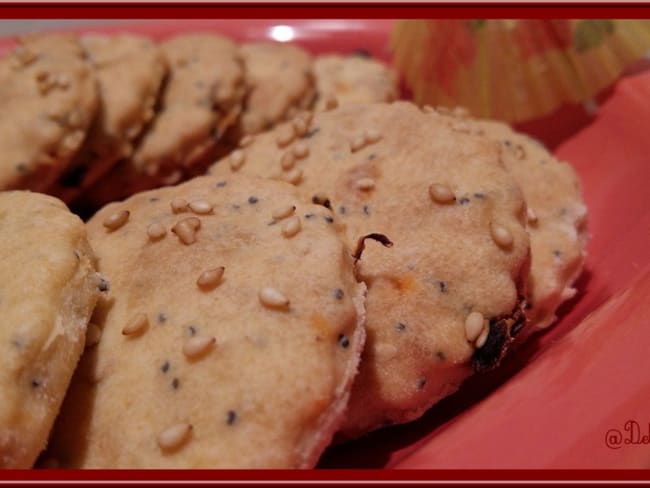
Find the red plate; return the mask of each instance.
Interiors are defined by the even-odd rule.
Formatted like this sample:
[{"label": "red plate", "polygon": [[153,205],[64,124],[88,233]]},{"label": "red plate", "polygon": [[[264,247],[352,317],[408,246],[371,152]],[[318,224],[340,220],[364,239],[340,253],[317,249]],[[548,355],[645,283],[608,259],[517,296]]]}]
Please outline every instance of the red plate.
[{"label": "red plate", "polygon": [[[650,241],[650,71],[642,71],[621,80],[608,95],[595,118],[586,116],[579,107],[569,107],[546,119],[522,127],[553,146],[558,157],[570,162],[580,174],[590,215],[591,238],[585,272],[578,281],[579,295],[562,309],[559,323],[509,357],[498,371],[470,379],[459,393],[439,403],[418,421],[371,434],[364,439],[329,449],[320,465],[324,467],[473,468],[650,468]],[[185,31],[217,31],[241,40],[287,37],[316,53],[332,51],[345,53],[362,48],[385,60],[391,21],[345,20],[303,20],[142,22],[91,29],[102,32],[132,31],[159,39]],[[10,46],[8,39],[0,43],[0,52]]]}]

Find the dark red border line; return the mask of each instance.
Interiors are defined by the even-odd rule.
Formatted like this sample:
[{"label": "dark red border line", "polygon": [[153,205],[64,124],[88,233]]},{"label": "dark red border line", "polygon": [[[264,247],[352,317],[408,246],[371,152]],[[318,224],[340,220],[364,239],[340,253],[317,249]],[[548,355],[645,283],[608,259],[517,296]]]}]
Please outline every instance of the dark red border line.
[{"label": "dark red border line", "polygon": [[538,481],[547,484],[554,481],[611,481],[613,485],[621,481],[638,481],[650,486],[650,470],[464,470],[296,470],[202,470],[12,470],[0,471],[0,485],[3,481],[18,480],[40,482],[51,480],[122,482],[130,480],[172,481],[227,481],[244,480],[255,482],[282,480],[293,482],[306,481],[334,482],[347,481],[378,481],[391,482],[412,481],[437,482],[457,480],[472,481],[494,481],[521,480]]},{"label": "dark red border line", "polygon": [[487,5],[483,3],[456,4],[452,3],[429,4],[407,3],[380,4],[360,3],[332,4],[317,2],[302,4],[280,3],[276,4],[262,3],[222,3],[216,4],[194,3],[163,4],[131,3],[126,4],[94,3],[14,3],[0,4],[0,18],[10,19],[25,18],[73,19],[82,18],[146,19],[231,18],[274,18],[281,17],[293,19],[306,18],[423,18],[542,18],[546,17],[567,18],[650,18],[650,4],[628,3],[619,3],[588,5],[577,3],[556,4],[542,3],[521,3],[517,4],[499,3]]}]

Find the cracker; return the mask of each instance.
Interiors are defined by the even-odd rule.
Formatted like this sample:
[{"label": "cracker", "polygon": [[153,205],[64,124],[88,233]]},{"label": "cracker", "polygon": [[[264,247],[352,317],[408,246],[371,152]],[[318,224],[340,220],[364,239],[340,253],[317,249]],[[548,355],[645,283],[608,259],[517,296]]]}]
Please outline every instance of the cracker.
[{"label": "cracker", "polygon": [[81,149],[57,183],[49,192],[69,202],[97,181],[118,161],[132,155],[137,138],[153,117],[156,102],[167,68],[166,63],[158,46],[146,38],[129,34],[110,36],[94,34],[84,36],[81,41],[98,82],[100,103],[98,113],[86,140]]},{"label": "cracker", "polygon": [[494,121],[468,119],[461,112],[457,111],[456,116],[473,131],[502,144],[504,165],[520,185],[528,205],[528,227],[531,245],[531,268],[527,288],[527,303],[530,308],[527,313],[530,323],[526,334],[548,327],[557,319],[556,312],[561,303],[574,297],[576,290],[573,285],[583,269],[588,238],[587,227],[587,209],[582,197],[579,179],[570,165],[557,159],[540,143],[524,134],[518,133],[506,124]]},{"label": "cracker", "polygon": [[95,272],[94,257],[87,240],[85,227],[79,218],[70,213],[63,203],[51,196],[21,191],[0,192],[0,227],[3,231],[0,244],[0,377],[0,468],[30,468],[44,446],[83,348],[87,324],[100,291],[106,283]]},{"label": "cracker", "polygon": [[359,55],[345,56],[330,54],[318,56],[314,62],[314,73],[316,80],[317,99],[315,105],[315,110],[322,110],[326,108],[329,101],[334,100],[340,105],[352,103],[390,102],[398,99],[397,75],[390,67],[379,61]]},{"label": "cracker", "polygon": [[[460,383],[475,370],[484,370],[496,366],[523,323],[522,302],[529,261],[529,243],[525,228],[525,204],[518,184],[502,167],[497,143],[451,129],[432,114],[424,113],[410,103],[351,105],[301,118],[309,122],[307,131],[299,137],[296,133],[296,121],[279,126],[273,132],[257,135],[251,143],[213,166],[211,172],[217,176],[236,172],[292,181],[304,198],[332,208],[349,247],[356,250],[364,236],[383,233],[393,244],[391,248],[367,239],[356,273],[368,285],[367,308],[368,340],[352,395],[349,416],[343,428],[343,436],[354,437],[387,424],[414,420],[436,401],[457,389]],[[472,312],[480,313],[484,320],[473,315],[469,340],[465,323]]]},{"label": "cracker", "polygon": [[2,154],[0,165],[0,190],[27,188],[43,192],[64,170],[83,142],[97,108],[97,91],[94,78],[84,59],[82,49],[74,35],[34,35],[20,38],[18,47],[0,61],[0,150]]},{"label": "cracker", "polygon": [[264,42],[243,44],[239,50],[244,61],[247,92],[244,110],[235,129],[236,135],[235,139],[248,134],[254,134],[271,128],[277,123],[286,119],[301,110],[309,108],[314,96],[314,81],[312,71],[312,58],[305,50],[293,44]]},{"label": "cracker", "polygon": [[84,199],[90,205],[99,205],[124,198],[136,192],[159,186],[177,183],[195,166],[201,164],[210,155],[228,127],[234,123],[240,112],[244,94],[243,69],[236,45],[226,38],[210,34],[186,34],[164,41],[160,46],[170,70],[163,92],[160,106],[151,125],[143,136],[132,157],[119,163],[100,181],[86,192]]},{"label": "cracker", "polygon": [[103,331],[98,345],[84,356],[63,409],[49,453],[65,467],[154,467],[213,468],[256,467],[275,468],[312,467],[341,421],[364,340],[362,300],[363,288],[353,276],[353,261],[337,235],[327,208],[299,203],[293,188],[284,183],[230,176],[223,179],[199,177],[181,185],[147,192],[103,208],[88,224],[91,242],[97,253],[101,271],[111,278],[111,300],[99,304],[94,319]]}]

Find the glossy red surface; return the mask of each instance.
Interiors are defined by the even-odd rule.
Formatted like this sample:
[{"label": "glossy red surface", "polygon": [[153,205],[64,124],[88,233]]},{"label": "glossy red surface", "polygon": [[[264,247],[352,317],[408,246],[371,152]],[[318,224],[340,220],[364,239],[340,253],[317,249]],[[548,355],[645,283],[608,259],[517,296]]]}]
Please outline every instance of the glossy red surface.
[{"label": "glossy red surface", "polygon": [[[551,145],[559,157],[571,163],[580,175],[590,213],[589,225],[592,236],[585,270],[578,282],[579,295],[561,309],[560,321],[544,335],[536,337],[509,357],[498,371],[471,378],[458,393],[436,405],[418,421],[371,434],[364,439],[330,448],[321,462],[321,467],[469,468],[650,468],[650,70],[626,77],[604,96],[598,113],[592,118],[579,107],[567,107],[550,117],[520,126]],[[133,31],[159,38],[186,31],[217,31],[241,40],[269,38],[275,25],[291,26],[294,40],[314,52],[350,52],[360,48],[386,60],[390,21],[343,20],[268,20],[212,21],[142,22],[92,29],[105,32]],[[10,45],[9,41],[0,42],[0,52]]]}]

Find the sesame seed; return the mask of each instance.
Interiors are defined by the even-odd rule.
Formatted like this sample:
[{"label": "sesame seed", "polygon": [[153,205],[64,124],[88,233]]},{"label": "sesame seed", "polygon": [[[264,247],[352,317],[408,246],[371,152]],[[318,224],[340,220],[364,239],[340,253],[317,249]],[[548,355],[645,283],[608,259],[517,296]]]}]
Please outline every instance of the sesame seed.
[{"label": "sesame seed", "polygon": [[371,178],[361,178],[356,182],[356,186],[359,190],[366,191],[374,189],[375,185],[375,181]]},{"label": "sesame seed", "polygon": [[173,213],[180,213],[186,211],[188,207],[188,204],[186,200],[182,198],[176,198],[172,200],[171,204],[171,208]]},{"label": "sesame seed", "polygon": [[133,317],[122,330],[122,335],[134,336],[139,334],[143,332],[147,328],[148,324],[148,319],[146,315],[141,313]]},{"label": "sesame seed", "polygon": [[299,216],[294,216],[287,220],[282,227],[281,231],[284,236],[288,238],[292,237],[298,233],[301,229],[301,222]]},{"label": "sesame seed", "polygon": [[172,228],[172,232],[177,235],[181,242],[187,245],[193,244],[196,240],[196,232],[200,226],[200,221],[197,217],[190,218],[184,219],[176,223]]},{"label": "sesame seed", "polygon": [[297,184],[301,181],[303,173],[302,170],[295,168],[287,173],[285,176],[286,181],[287,181],[292,184],[296,185]]},{"label": "sesame seed", "polygon": [[101,340],[102,330],[97,325],[93,323],[89,323],[86,332],[86,338],[85,347],[89,348],[95,346]]},{"label": "sesame seed", "polygon": [[364,131],[364,137],[365,141],[367,144],[371,144],[377,142],[382,138],[382,134],[378,131],[374,129],[368,129]]},{"label": "sesame seed", "polygon": [[252,135],[245,135],[239,142],[239,146],[243,148],[249,146],[254,140],[254,136]]},{"label": "sesame seed", "polygon": [[201,225],[201,221],[199,218],[195,217],[190,217],[186,218],[179,222],[186,223],[193,229],[196,230],[200,229]]},{"label": "sesame seed", "polygon": [[250,196],[248,199],[248,203],[252,205],[257,204],[259,200],[258,198],[254,196]]},{"label": "sesame seed", "polygon": [[498,246],[504,248],[508,248],[512,246],[513,242],[513,237],[509,230],[505,227],[498,224],[492,223],[490,227],[492,237]]},{"label": "sesame seed", "polygon": [[193,201],[193,202],[189,203],[189,208],[195,213],[201,215],[207,214],[211,213],[213,209],[213,204],[203,200]]},{"label": "sesame seed", "polygon": [[363,148],[366,144],[365,136],[363,134],[353,137],[353,138],[350,142],[351,152],[355,152]]},{"label": "sesame seed", "polygon": [[472,312],[465,318],[465,331],[466,337],[469,342],[474,342],[478,338],[485,327],[485,323],[484,318],[482,314],[478,312]]},{"label": "sesame seed", "polygon": [[176,377],[172,379],[171,385],[174,390],[177,390],[180,386],[180,380]]},{"label": "sesame seed", "polygon": [[294,139],[295,135],[293,127],[287,126],[279,129],[276,138],[276,143],[279,148],[285,147],[291,143]]},{"label": "sesame seed", "polygon": [[535,213],[531,208],[527,208],[527,219],[529,223],[533,224],[537,223],[538,219],[537,215]]},{"label": "sesame seed", "polygon": [[292,123],[294,132],[297,136],[301,136],[305,134],[308,130],[308,126],[304,119],[300,118],[295,118]]},{"label": "sesame seed", "polygon": [[112,214],[104,220],[103,225],[109,230],[113,231],[123,226],[127,221],[130,215],[130,212],[126,210],[122,210]]},{"label": "sesame seed", "polygon": [[153,223],[147,227],[147,233],[151,240],[156,240],[160,239],[165,236],[167,231],[163,225],[159,223]]},{"label": "sesame seed", "polygon": [[170,450],[178,448],[188,440],[193,427],[191,424],[185,423],[179,423],[167,428],[159,435],[157,440],[159,447],[163,450]]},{"label": "sesame seed", "polygon": [[259,290],[259,299],[262,304],[263,305],[270,308],[288,308],[290,301],[278,290],[274,288],[270,287],[264,287]]},{"label": "sesame seed", "polygon": [[297,159],[301,159],[306,157],[309,153],[309,147],[303,142],[298,142],[293,148],[293,154]]},{"label": "sesame seed", "polygon": [[164,373],[166,373],[169,371],[170,365],[169,361],[165,361],[161,367],[161,371]]},{"label": "sesame seed", "polygon": [[196,336],[190,338],[186,340],[183,346],[183,354],[188,358],[196,358],[203,355],[208,352],[212,346],[216,343],[216,339],[213,337],[206,337]]},{"label": "sesame seed", "polygon": [[479,349],[484,346],[487,340],[489,333],[489,327],[485,326],[482,330],[480,334],[475,343],[476,348]]},{"label": "sesame seed", "polygon": [[280,163],[283,170],[287,171],[293,168],[295,164],[295,157],[293,153],[291,152],[286,152],[282,157]]},{"label": "sesame seed", "polygon": [[229,160],[231,169],[232,171],[236,171],[240,169],[243,165],[245,161],[245,155],[243,151],[237,149],[231,153]]},{"label": "sesame seed", "polygon": [[204,271],[199,277],[196,282],[197,286],[201,288],[206,289],[214,288],[221,280],[225,271],[225,267],[221,266],[216,268]]},{"label": "sesame seed", "polygon": [[288,217],[294,213],[296,209],[296,205],[286,205],[281,207],[276,208],[272,213],[272,218],[278,220],[284,219],[284,218]]},{"label": "sesame seed", "polygon": [[457,121],[451,123],[451,129],[454,131],[464,133],[470,133],[470,127],[467,123],[460,121],[455,122]]},{"label": "sesame seed", "polygon": [[337,300],[342,300],[344,296],[344,292],[342,289],[338,288],[334,290],[334,295]]},{"label": "sesame seed", "polygon": [[328,110],[332,110],[337,108],[338,106],[338,101],[334,96],[330,95],[325,99],[325,109]]},{"label": "sesame seed", "polygon": [[448,203],[455,201],[455,197],[452,191],[445,185],[435,183],[429,186],[429,194],[431,198],[434,202],[443,204]]}]

